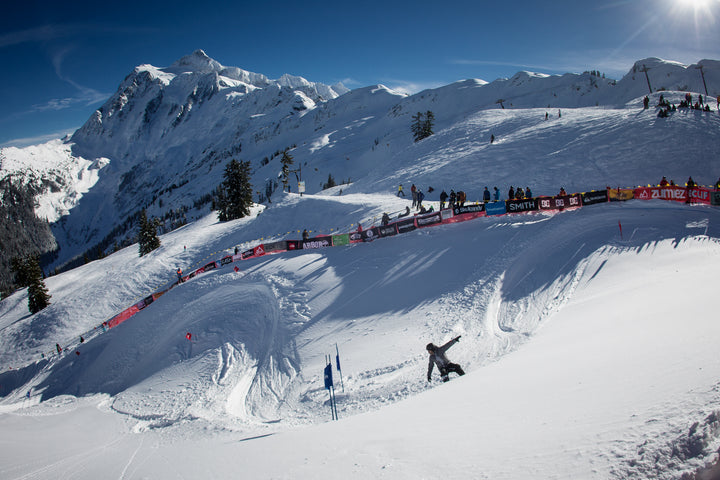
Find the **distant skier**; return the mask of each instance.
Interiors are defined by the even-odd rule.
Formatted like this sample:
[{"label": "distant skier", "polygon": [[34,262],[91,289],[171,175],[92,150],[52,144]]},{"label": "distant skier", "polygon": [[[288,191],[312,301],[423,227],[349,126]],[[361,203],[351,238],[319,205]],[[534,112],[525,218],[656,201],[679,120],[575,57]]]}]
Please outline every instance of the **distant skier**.
[{"label": "distant skier", "polygon": [[178,283],[183,283],[183,273],[181,269],[182,268],[178,268],[176,272],[178,279]]},{"label": "distant skier", "polygon": [[405,197],[405,193],[404,193],[402,184],[400,184],[398,188],[398,192],[397,195],[399,198],[402,194],[403,197]]},{"label": "distant skier", "polygon": [[307,230],[308,229],[304,229],[302,233],[302,237],[303,241],[308,241],[309,239],[309,234]]},{"label": "distant skier", "polygon": [[443,382],[449,381],[448,372],[454,372],[461,376],[465,374],[460,365],[450,362],[446,356],[445,353],[449,348],[459,341],[460,335],[449,341],[445,344],[439,347],[430,342],[426,347],[429,355],[429,360],[427,376],[427,380],[429,383],[432,379],[432,372],[435,365],[437,365],[439,371]]}]

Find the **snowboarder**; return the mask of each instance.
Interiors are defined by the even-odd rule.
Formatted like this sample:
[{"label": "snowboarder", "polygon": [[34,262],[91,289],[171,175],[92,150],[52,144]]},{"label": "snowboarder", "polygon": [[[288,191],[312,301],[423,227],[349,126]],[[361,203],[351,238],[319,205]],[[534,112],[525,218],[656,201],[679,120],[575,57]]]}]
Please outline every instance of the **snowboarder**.
[{"label": "snowboarder", "polygon": [[385,212],[384,212],[381,220],[381,224],[384,226],[388,225],[390,221],[390,219],[389,215]]},{"label": "snowboarder", "polygon": [[499,198],[500,194],[499,190],[497,186],[495,186],[494,189],[494,201],[499,201]]},{"label": "snowboarder", "polygon": [[403,197],[405,197],[402,184],[400,184],[398,188],[398,192],[397,195],[399,198],[402,194]]},{"label": "snowboarder", "polygon": [[450,362],[444,353],[459,340],[461,336],[459,335],[443,345],[439,347],[430,342],[426,347],[429,355],[429,360],[427,376],[427,380],[429,383],[432,379],[432,372],[435,365],[437,365],[439,371],[443,382],[449,381],[448,372],[454,372],[461,376],[465,374],[460,365]]},{"label": "snowboarder", "polygon": [[417,189],[415,185],[413,184],[411,185],[412,205],[411,205],[414,209],[417,205]]},{"label": "snowboarder", "polygon": [[183,274],[181,268],[178,268],[176,272],[178,279],[178,283],[183,283]]},{"label": "snowboarder", "polygon": [[425,197],[422,191],[418,190],[417,193],[417,203],[416,207],[417,209],[421,209],[422,207],[422,203]]},{"label": "snowboarder", "polygon": [[305,228],[302,233],[302,237],[303,241],[307,241],[309,238],[309,234],[307,230]]}]

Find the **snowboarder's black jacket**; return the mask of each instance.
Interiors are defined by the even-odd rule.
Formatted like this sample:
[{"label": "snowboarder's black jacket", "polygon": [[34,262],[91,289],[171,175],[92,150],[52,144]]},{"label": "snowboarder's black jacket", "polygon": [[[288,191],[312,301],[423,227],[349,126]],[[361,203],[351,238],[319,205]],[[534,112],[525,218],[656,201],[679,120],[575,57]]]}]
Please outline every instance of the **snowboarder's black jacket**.
[{"label": "snowboarder's black jacket", "polygon": [[434,366],[437,365],[438,369],[442,373],[450,362],[446,356],[445,353],[449,348],[459,341],[460,336],[459,336],[452,339],[445,344],[441,346],[435,346],[433,352],[429,356],[428,372],[427,375],[430,379]]}]

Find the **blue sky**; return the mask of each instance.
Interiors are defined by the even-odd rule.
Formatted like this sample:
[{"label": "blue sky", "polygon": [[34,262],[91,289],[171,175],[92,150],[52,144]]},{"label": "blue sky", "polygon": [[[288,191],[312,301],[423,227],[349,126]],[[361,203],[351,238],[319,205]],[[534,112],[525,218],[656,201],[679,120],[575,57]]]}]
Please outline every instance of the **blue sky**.
[{"label": "blue sky", "polygon": [[260,73],[273,79],[287,73],[325,84],[343,83],[351,89],[380,83],[410,93],[472,77],[490,81],[526,70],[552,74],[597,70],[619,80],[637,61],[651,56],[691,64],[705,58],[720,59],[720,0],[626,0],[603,2],[585,2],[576,0],[483,2],[479,1],[356,1],[196,2],[185,1],[165,2],[127,0],[123,2],[27,1],[4,6],[0,21],[0,63],[3,69],[0,87],[0,146],[35,144],[76,130],[111,95],[136,65],[148,63],[162,68],[199,48],[222,64]]}]

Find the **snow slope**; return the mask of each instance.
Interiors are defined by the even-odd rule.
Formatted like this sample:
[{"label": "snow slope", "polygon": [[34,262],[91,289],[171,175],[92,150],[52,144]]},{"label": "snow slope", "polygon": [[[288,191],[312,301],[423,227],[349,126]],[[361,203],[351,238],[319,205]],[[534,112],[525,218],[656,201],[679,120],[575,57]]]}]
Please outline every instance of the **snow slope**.
[{"label": "snow slope", "polygon": [[[2,430],[10,433],[2,448],[2,478],[27,478],[116,476],[126,478],[229,478],[241,471],[254,478],[435,478],[517,478],[531,472],[535,478],[674,478],[717,458],[720,365],[715,349],[720,328],[713,319],[713,266],[720,254],[717,208],[656,201],[603,204],[551,215],[531,214],[485,218],[421,230],[367,244],[272,255],[209,272],[173,289],[120,326],[80,344],[75,338],[165,280],[172,280],[174,268],[223,256],[222,247],[232,248],[260,231],[281,225],[276,214],[286,211],[301,224],[329,226],[354,217],[368,225],[377,212],[392,210],[409,202],[391,195],[321,196],[285,194],[283,201],[255,217],[220,225],[212,216],[164,236],[162,248],[140,259],[134,247],[47,280],[54,302],[43,314],[28,318],[22,291],[3,301],[0,315],[3,363],[19,365],[53,349],[56,340],[71,347],[66,355],[2,373]],[[445,341],[460,333],[463,339],[448,352],[469,374],[446,385],[425,382],[425,343]],[[338,387],[340,422],[331,422],[322,376],[326,354],[334,354],[337,343],[343,366],[343,388]],[[96,292],[99,277],[105,294]]]}]

